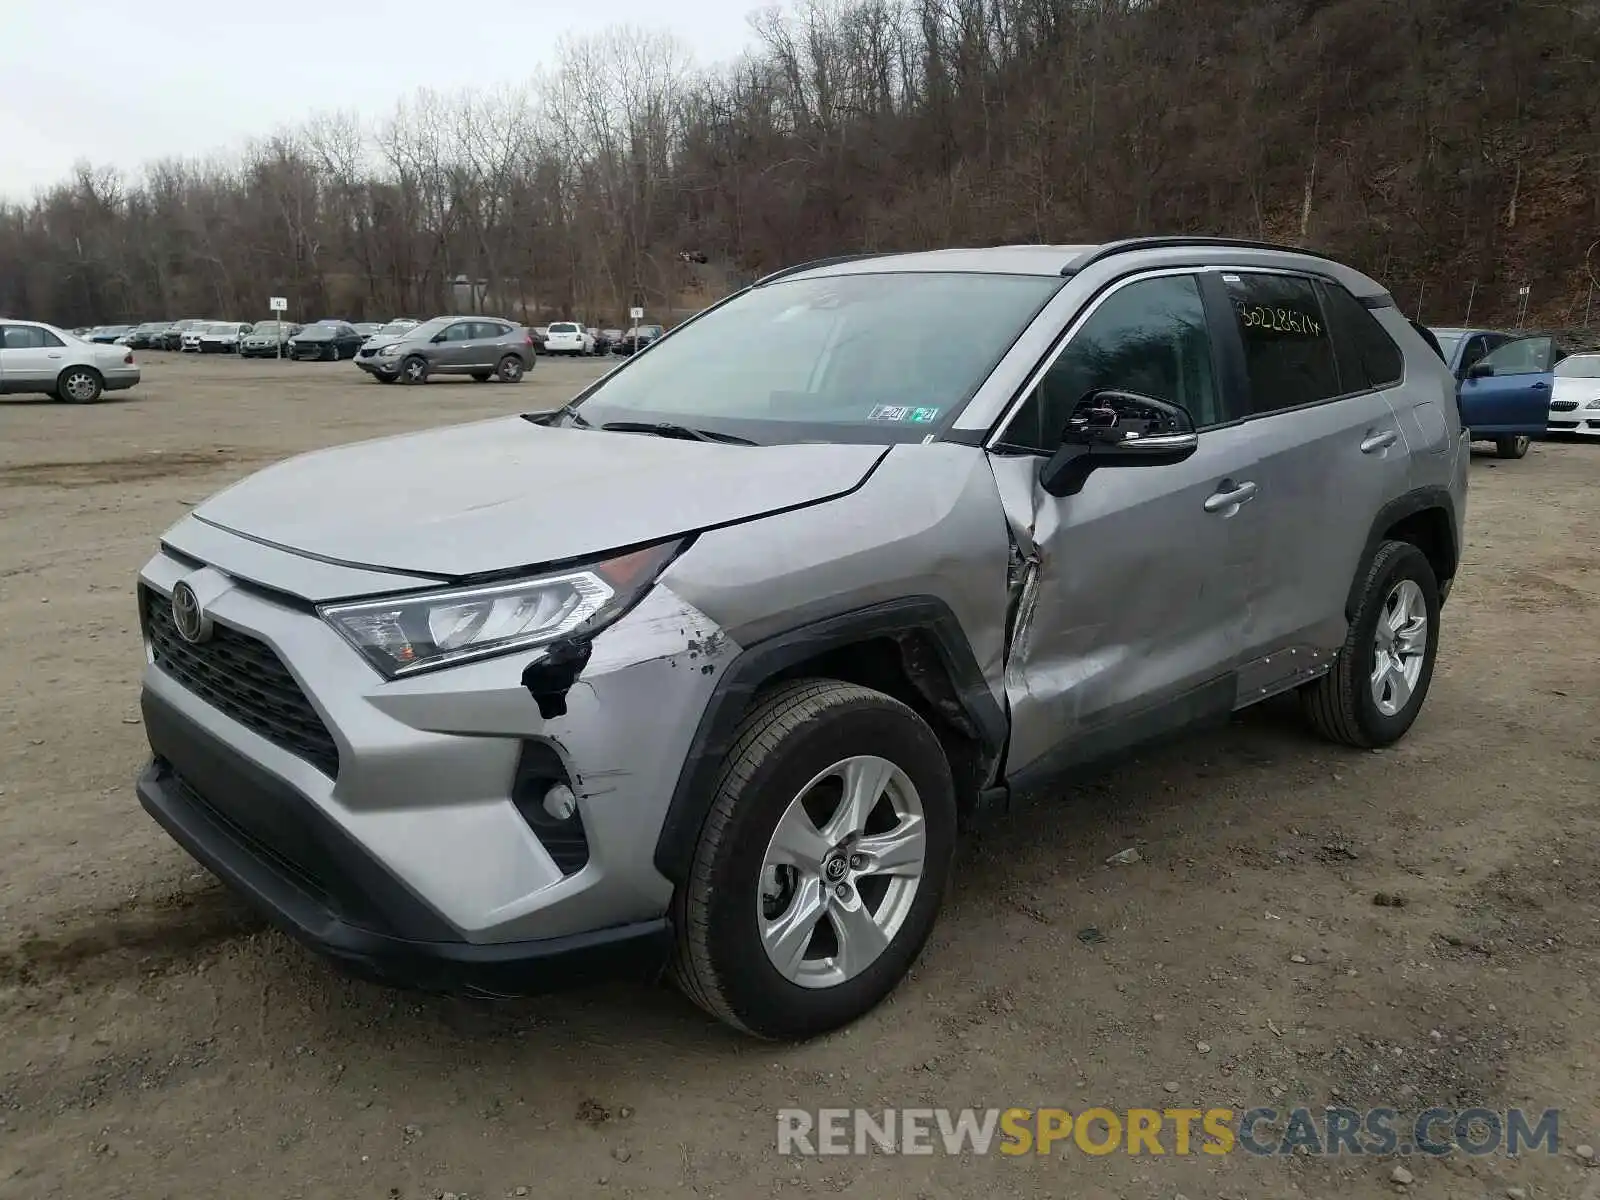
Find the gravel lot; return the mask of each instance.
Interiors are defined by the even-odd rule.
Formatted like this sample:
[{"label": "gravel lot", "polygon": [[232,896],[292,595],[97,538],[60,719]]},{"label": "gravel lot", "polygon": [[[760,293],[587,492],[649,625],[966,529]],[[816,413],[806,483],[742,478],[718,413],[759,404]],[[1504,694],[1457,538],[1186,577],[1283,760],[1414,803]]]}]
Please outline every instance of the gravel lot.
[{"label": "gravel lot", "polygon": [[[1282,708],[1251,713],[1224,733],[1179,743],[1062,794],[1023,799],[1008,822],[966,843],[942,922],[916,974],[885,1007],[851,1030],[803,1047],[763,1047],[725,1032],[668,989],[622,988],[493,1006],[404,995],[344,979],[243,910],[142,814],[130,785],[143,760],[133,579],[159,532],[202,497],[261,465],[302,449],[565,401],[599,365],[543,360],[522,386],[444,382],[417,389],[373,386],[351,366],[143,356],[146,382],[95,407],[0,401],[0,1175],[0,1197],[471,1197],[596,1195],[1220,1198],[1413,1194],[1427,1197],[1600,1196],[1600,1169],[1587,1170],[1569,1147],[1600,1140],[1600,723],[1599,445],[1538,444],[1523,462],[1476,461],[1465,567],[1445,613],[1444,651],[1428,705],[1408,741],[1386,753],[1341,752],[1312,740]],[[775,1109],[785,1106],[1306,1105],[1561,1107],[1563,1155],[1407,1162],[1416,1182],[1400,1190],[1393,1160],[1090,1157],[785,1159],[774,1152]],[[1142,861],[1108,867],[1106,857],[1131,846]]]}]

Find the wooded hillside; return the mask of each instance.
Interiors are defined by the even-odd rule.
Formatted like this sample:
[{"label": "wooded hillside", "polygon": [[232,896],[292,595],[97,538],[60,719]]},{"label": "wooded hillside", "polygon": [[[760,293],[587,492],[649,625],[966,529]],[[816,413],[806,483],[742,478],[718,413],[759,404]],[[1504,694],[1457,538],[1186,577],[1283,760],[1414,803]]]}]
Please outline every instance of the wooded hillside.
[{"label": "wooded hillside", "polygon": [[564,46],[558,66],[520,89],[413,98],[392,114],[330,114],[246,148],[232,162],[157,162],[132,178],[90,165],[30,204],[0,208],[0,312],[69,324],[191,316],[256,319],[270,294],[288,294],[297,316],[385,317],[457,308],[448,281],[459,275],[486,280],[489,309],[529,318],[563,313],[615,324],[637,294],[652,309],[703,302],[764,271],[803,259],[857,250],[1024,241],[1075,242],[1143,232],[1207,232],[1299,242],[1332,251],[1388,282],[1407,311],[1438,321],[1479,320],[1514,318],[1519,284],[1530,283],[1533,311],[1549,321],[1581,322],[1591,278],[1584,256],[1600,236],[1600,2],[1578,0],[869,0],[768,12],[756,18],[756,49],[736,66],[703,73],[671,38],[626,29]]}]

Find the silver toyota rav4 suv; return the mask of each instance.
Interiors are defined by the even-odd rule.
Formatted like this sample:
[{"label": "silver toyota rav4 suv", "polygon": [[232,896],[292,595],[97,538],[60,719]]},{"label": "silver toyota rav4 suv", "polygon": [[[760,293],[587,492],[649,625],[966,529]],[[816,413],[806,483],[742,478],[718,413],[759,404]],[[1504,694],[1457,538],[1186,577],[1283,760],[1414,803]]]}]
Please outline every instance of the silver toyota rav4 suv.
[{"label": "silver toyota rav4 suv", "polygon": [[859,1017],[895,988],[928,938],[947,887],[958,830],[1025,789],[1293,689],[1317,733],[1350,746],[1379,747],[1403,736],[1425,702],[1460,546],[1469,456],[1449,372],[1375,281],[1312,253],[1218,239],[1146,238],[1095,246],[1029,246],[831,259],[779,272],[700,314],[560,408],[308,453],[220,492],[167,532],[139,580],[148,661],[141,700],[153,759],[137,784],[143,806],[188,850],[288,931],[370,978],[496,997],[663,968],[714,1015],[760,1037],[804,1038]]}]

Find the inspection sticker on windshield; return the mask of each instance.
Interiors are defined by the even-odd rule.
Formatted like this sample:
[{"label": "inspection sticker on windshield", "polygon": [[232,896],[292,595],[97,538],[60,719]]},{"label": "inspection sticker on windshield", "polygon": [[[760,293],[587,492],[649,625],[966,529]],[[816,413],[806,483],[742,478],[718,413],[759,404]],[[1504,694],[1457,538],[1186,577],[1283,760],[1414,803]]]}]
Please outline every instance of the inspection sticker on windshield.
[{"label": "inspection sticker on windshield", "polygon": [[899,422],[930,423],[935,421],[940,411],[939,407],[918,407],[878,405],[870,412],[867,419],[871,421],[890,421]]}]

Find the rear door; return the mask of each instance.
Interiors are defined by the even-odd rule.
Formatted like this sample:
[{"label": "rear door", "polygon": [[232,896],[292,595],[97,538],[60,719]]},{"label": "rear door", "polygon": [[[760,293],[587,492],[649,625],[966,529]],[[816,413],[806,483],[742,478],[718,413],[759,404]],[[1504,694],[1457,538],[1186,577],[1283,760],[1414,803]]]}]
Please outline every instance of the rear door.
[{"label": "rear door", "polygon": [[1246,662],[1239,677],[1241,703],[1289,685],[1307,665],[1320,666],[1346,635],[1345,603],[1366,546],[1372,520],[1387,501],[1409,487],[1408,447],[1403,429],[1383,390],[1402,381],[1404,356],[1356,298],[1337,285],[1292,272],[1238,271],[1219,274],[1233,315],[1231,334],[1244,364],[1248,437],[1260,460],[1256,469],[1262,520],[1244,631]]},{"label": "rear door", "polygon": [[481,369],[492,369],[498,362],[501,352],[501,343],[511,328],[504,323],[491,321],[480,321],[475,324],[475,336],[470,344],[474,367]]},{"label": "rear door", "polygon": [[[1553,368],[1557,352],[1555,339],[1545,334],[1512,339],[1491,350],[1469,369],[1460,386],[1463,417],[1476,438],[1489,434],[1538,434],[1545,431],[1553,382]],[[1472,369],[1491,373],[1474,377]]]}]

